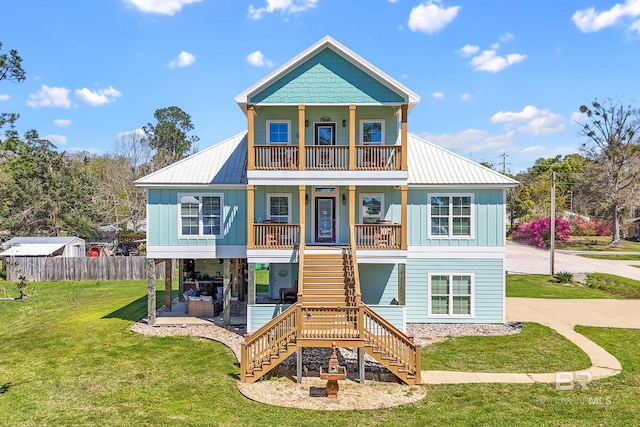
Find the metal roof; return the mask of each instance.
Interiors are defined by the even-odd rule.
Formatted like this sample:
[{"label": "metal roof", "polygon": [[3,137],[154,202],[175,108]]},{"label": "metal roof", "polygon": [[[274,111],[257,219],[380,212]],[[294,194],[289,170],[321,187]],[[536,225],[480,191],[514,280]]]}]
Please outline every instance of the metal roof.
[{"label": "metal roof", "polygon": [[135,181],[135,185],[144,187],[169,185],[176,186],[192,185],[196,186],[207,185],[236,185],[247,184],[246,170],[247,166],[247,132],[245,131],[195,154],[157,171]]},{"label": "metal roof", "polygon": [[420,138],[412,134],[408,134],[408,185],[414,185],[455,186],[459,185],[470,186],[494,186],[501,187],[518,185],[518,182],[502,174]]},{"label": "metal roof", "polygon": [[77,240],[84,242],[84,240],[78,237],[74,236],[63,236],[45,237],[38,236],[34,237],[15,237],[7,241],[2,244],[3,247],[9,247],[14,245],[31,244],[60,244],[65,245],[74,241]]},{"label": "metal roof", "polygon": [[409,111],[420,101],[420,96],[415,93],[399,82],[333,38],[327,35],[258,82],[240,94],[235,99],[238,104],[246,114],[247,108],[247,103],[251,96],[265,88],[285,75],[325,48],[331,49],[375,79],[403,97],[408,105]]},{"label": "metal roof", "polygon": [[66,245],[63,243],[33,243],[31,244],[21,244],[15,245],[11,247],[5,251],[0,253],[0,256],[6,257],[7,256],[47,256],[57,251]]}]

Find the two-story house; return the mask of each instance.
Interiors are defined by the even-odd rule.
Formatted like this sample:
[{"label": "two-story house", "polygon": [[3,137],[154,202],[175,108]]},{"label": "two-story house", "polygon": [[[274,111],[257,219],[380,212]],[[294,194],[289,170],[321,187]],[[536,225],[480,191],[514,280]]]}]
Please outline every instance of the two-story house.
[{"label": "two-story house", "polygon": [[[248,338],[242,354],[241,380],[254,381],[287,356],[304,347],[342,345],[370,352],[408,383],[419,382],[419,354],[412,340],[403,334],[407,323],[441,322],[464,323],[500,323],[505,321],[505,188],[518,184],[509,178],[408,133],[408,114],[419,103],[419,96],[329,36],[325,37],[235,98],[247,118],[247,130],[136,182],[148,189],[147,258],[188,260],[201,273],[212,266],[223,274],[226,319],[232,297],[246,301]],[[270,291],[263,299],[256,291],[255,269],[266,262],[270,267]]]}]

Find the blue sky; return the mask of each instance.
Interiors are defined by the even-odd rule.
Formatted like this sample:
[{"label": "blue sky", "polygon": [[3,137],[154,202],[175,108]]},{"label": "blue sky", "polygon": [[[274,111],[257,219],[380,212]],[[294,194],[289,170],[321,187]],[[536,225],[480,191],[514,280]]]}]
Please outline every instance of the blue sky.
[{"label": "blue sky", "polygon": [[576,152],[582,140],[578,134],[578,107],[595,99],[621,98],[629,103],[639,99],[638,59],[640,55],[640,0],[493,0],[489,2],[473,0],[106,0],[25,0],[5,2],[0,8],[4,17],[0,33],[3,54],[15,48],[22,57],[28,80],[21,84],[0,82],[0,112],[20,112],[17,130],[35,129],[63,151],[85,150],[101,154],[111,151],[118,135],[152,122],[155,109],[176,105],[191,115],[201,150],[245,129],[246,119],[233,98],[324,36],[328,34],[420,95],[421,103],[409,114],[409,131],[474,160],[494,162],[502,169],[502,153],[507,153],[507,169],[515,173],[532,165],[536,158]]}]

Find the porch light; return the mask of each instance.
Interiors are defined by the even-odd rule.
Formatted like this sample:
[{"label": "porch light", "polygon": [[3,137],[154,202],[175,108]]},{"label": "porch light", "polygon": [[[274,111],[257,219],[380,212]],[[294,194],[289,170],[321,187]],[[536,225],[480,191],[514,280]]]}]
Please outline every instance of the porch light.
[{"label": "porch light", "polygon": [[347,123],[347,121],[348,120],[344,119],[342,121],[342,127],[346,127]]},{"label": "porch light", "polygon": [[305,205],[308,205],[309,201],[309,199],[308,194],[305,194]]},{"label": "porch light", "polygon": [[309,125],[309,120],[307,120],[309,119],[305,120],[305,127],[308,127]]},{"label": "porch light", "polygon": [[345,205],[346,205],[347,202],[346,197],[346,196],[343,192],[342,197],[342,204]]}]

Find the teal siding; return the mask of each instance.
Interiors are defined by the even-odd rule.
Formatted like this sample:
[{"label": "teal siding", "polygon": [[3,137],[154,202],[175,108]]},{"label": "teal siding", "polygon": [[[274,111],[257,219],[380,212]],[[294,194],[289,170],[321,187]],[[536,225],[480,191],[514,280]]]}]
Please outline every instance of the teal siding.
[{"label": "teal siding", "polygon": [[[291,224],[299,224],[300,220],[299,209],[299,193],[298,186],[258,186],[255,191],[254,196],[254,219],[256,223],[260,223],[263,220],[268,218],[267,205],[267,194],[276,193],[291,194],[291,204],[290,208],[291,212]],[[243,205],[244,207],[246,204],[246,198]],[[308,205],[306,210],[309,211]]]},{"label": "teal siding", "polygon": [[257,305],[253,305],[248,307],[250,311],[250,317],[249,319],[247,333],[252,333],[256,331],[280,314],[290,306],[290,304],[261,304]]},{"label": "teal siding", "polygon": [[[504,246],[505,229],[503,203],[503,189],[459,190],[435,190],[425,189],[413,190],[409,189],[408,194],[408,245],[437,246]],[[455,194],[457,193],[474,194],[474,235],[472,239],[465,238],[457,239],[427,239],[428,233],[429,219],[427,210],[428,194]]]},{"label": "teal siding", "polygon": [[[206,246],[217,245],[246,245],[247,234],[246,189],[230,189],[218,190],[214,189],[200,190],[174,189],[159,189],[149,188],[148,193],[148,230],[147,241],[148,245]],[[197,193],[201,194],[212,193],[222,193],[224,198],[223,225],[225,231],[223,239],[207,238],[178,238],[178,193]]]},{"label": "teal siding", "polygon": [[[349,142],[349,125],[342,127],[342,120],[349,120],[349,111],[348,106],[307,106],[305,110],[305,119],[309,121],[309,126],[304,128],[305,145],[314,145],[314,123],[319,123],[323,117],[330,117],[329,123],[336,123],[336,145],[348,146]],[[261,106],[259,115],[254,118],[254,126],[255,144],[259,145],[267,143],[267,120],[287,120],[291,121],[290,144],[297,145],[299,141],[298,111],[297,107],[287,106]],[[359,144],[361,138],[360,119],[382,119],[385,123],[385,145],[394,145],[398,137],[398,129],[397,118],[394,113],[394,108],[385,106],[358,106],[356,110],[356,144]]]},{"label": "teal siding", "polygon": [[377,305],[377,304],[386,305],[391,304],[392,300],[398,297],[398,284],[397,265],[393,264],[359,264],[358,268],[362,298],[363,303]]},{"label": "teal siding", "polygon": [[331,50],[325,49],[312,57],[261,91],[250,98],[249,103],[293,103],[297,104],[320,103],[401,103],[405,100],[400,96]]},{"label": "teal siding", "polygon": [[[407,323],[502,323],[504,310],[503,301],[503,290],[504,268],[502,259],[408,259],[406,273],[406,291]],[[428,273],[475,273],[474,292],[474,318],[427,318],[428,296],[427,287]]]},{"label": "teal siding", "polygon": [[397,305],[385,306],[386,305],[379,306],[373,305],[369,305],[369,308],[382,317],[402,332],[406,332],[404,317],[405,307]]}]

